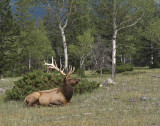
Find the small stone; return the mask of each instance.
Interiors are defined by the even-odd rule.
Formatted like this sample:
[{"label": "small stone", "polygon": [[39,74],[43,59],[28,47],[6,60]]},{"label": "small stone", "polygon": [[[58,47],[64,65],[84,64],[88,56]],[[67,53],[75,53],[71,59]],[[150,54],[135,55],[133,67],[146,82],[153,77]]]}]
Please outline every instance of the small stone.
[{"label": "small stone", "polygon": [[157,105],[155,106],[160,106],[160,102],[159,102],[155,104]]},{"label": "small stone", "polygon": [[104,85],[100,84],[100,88],[101,87]]},{"label": "small stone", "polygon": [[148,99],[146,96],[143,96],[139,99],[142,101],[144,101]]},{"label": "small stone", "polygon": [[84,113],[84,115],[91,115],[93,113]]},{"label": "small stone", "polygon": [[5,93],[5,90],[1,88],[0,89],[0,93]]},{"label": "small stone", "polygon": [[109,85],[114,85],[116,83],[111,79],[110,78],[108,79],[104,82],[104,86]]}]

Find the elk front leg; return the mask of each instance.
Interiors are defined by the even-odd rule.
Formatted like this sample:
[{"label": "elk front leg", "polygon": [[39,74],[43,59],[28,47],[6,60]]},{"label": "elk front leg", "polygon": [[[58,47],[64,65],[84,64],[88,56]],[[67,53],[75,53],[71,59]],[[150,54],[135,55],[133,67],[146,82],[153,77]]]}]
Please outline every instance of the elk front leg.
[{"label": "elk front leg", "polygon": [[60,101],[56,101],[54,102],[49,104],[48,106],[57,106],[64,105],[64,103]]}]

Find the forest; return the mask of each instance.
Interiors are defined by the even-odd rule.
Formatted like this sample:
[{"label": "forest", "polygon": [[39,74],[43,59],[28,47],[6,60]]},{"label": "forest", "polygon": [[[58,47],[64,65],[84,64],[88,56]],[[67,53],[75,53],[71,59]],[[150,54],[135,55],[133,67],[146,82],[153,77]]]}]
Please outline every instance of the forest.
[{"label": "forest", "polygon": [[[10,0],[1,0],[0,3],[0,77],[19,76],[35,70],[40,70],[45,71],[44,60],[50,62],[52,55],[58,64],[62,64],[67,72],[67,70],[69,65],[75,66],[77,70],[83,71],[88,70],[92,70],[97,72],[102,75],[104,72],[111,74],[113,78],[117,73],[125,71],[128,69],[131,70],[135,67],[139,67],[160,68],[160,22],[159,1],[157,0],[101,0],[22,0],[18,0],[14,2],[15,11],[13,13],[11,8],[13,5]],[[36,17],[33,15],[35,7],[45,11],[43,16]]]},{"label": "forest", "polygon": [[0,0],[0,126],[160,126],[160,30],[160,0]]}]

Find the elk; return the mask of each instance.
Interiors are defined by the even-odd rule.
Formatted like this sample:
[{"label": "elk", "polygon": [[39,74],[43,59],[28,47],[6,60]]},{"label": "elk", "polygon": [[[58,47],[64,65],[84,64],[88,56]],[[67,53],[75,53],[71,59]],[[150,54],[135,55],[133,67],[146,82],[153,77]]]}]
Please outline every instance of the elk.
[{"label": "elk", "polygon": [[52,56],[52,63],[50,64],[45,62],[44,66],[45,65],[47,66],[51,69],[54,69],[58,71],[60,74],[64,75],[64,79],[63,86],[59,88],[56,88],[48,90],[37,91],[32,93],[25,97],[24,103],[28,106],[30,107],[36,105],[50,106],[53,105],[64,105],[68,103],[70,103],[71,97],[72,99],[73,91],[73,86],[79,83],[80,81],[79,79],[75,79],[70,77],[71,74],[75,71],[75,67],[69,66],[69,71],[66,75],[66,73],[64,73],[64,69],[62,69],[62,64],[58,69],[56,62]]}]

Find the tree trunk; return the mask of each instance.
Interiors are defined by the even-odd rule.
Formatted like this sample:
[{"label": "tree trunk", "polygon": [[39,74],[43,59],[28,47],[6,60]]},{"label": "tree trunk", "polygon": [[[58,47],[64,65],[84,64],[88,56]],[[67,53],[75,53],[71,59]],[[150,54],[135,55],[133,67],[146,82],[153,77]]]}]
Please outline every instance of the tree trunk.
[{"label": "tree trunk", "polygon": [[154,63],[154,59],[153,52],[153,46],[151,42],[151,57],[150,62],[153,66]]},{"label": "tree trunk", "polygon": [[116,17],[114,17],[113,20],[113,32],[114,30],[112,41],[112,77],[115,77],[116,71],[116,40],[118,31],[117,30],[116,21]]},{"label": "tree trunk", "polygon": [[2,78],[2,71],[0,69],[0,81]]},{"label": "tree trunk", "polygon": [[[116,71],[116,38],[113,38],[112,43],[112,77],[115,77]],[[116,33],[115,37],[117,35]]]},{"label": "tree trunk", "polygon": [[153,54],[151,54],[151,55],[151,63],[153,66],[154,62],[153,63],[154,59]]},{"label": "tree trunk", "polygon": [[103,70],[101,66],[100,71],[100,76],[104,75],[103,74]]},{"label": "tree trunk", "polygon": [[80,60],[80,68],[83,69],[84,59],[82,57]]},{"label": "tree trunk", "polygon": [[64,68],[67,73],[68,71],[68,55],[67,48],[66,39],[64,31],[64,28],[60,27],[62,38],[64,48],[64,52],[65,62]]},{"label": "tree trunk", "polygon": [[116,1],[114,1],[113,16],[114,14],[113,21],[113,32],[112,45],[112,77],[115,77],[116,71],[116,41],[118,30],[117,31],[116,17]]},{"label": "tree trunk", "polygon": [[28,64],[28,68],[30,73],[31,67],[31,55],[29,55]]}]

